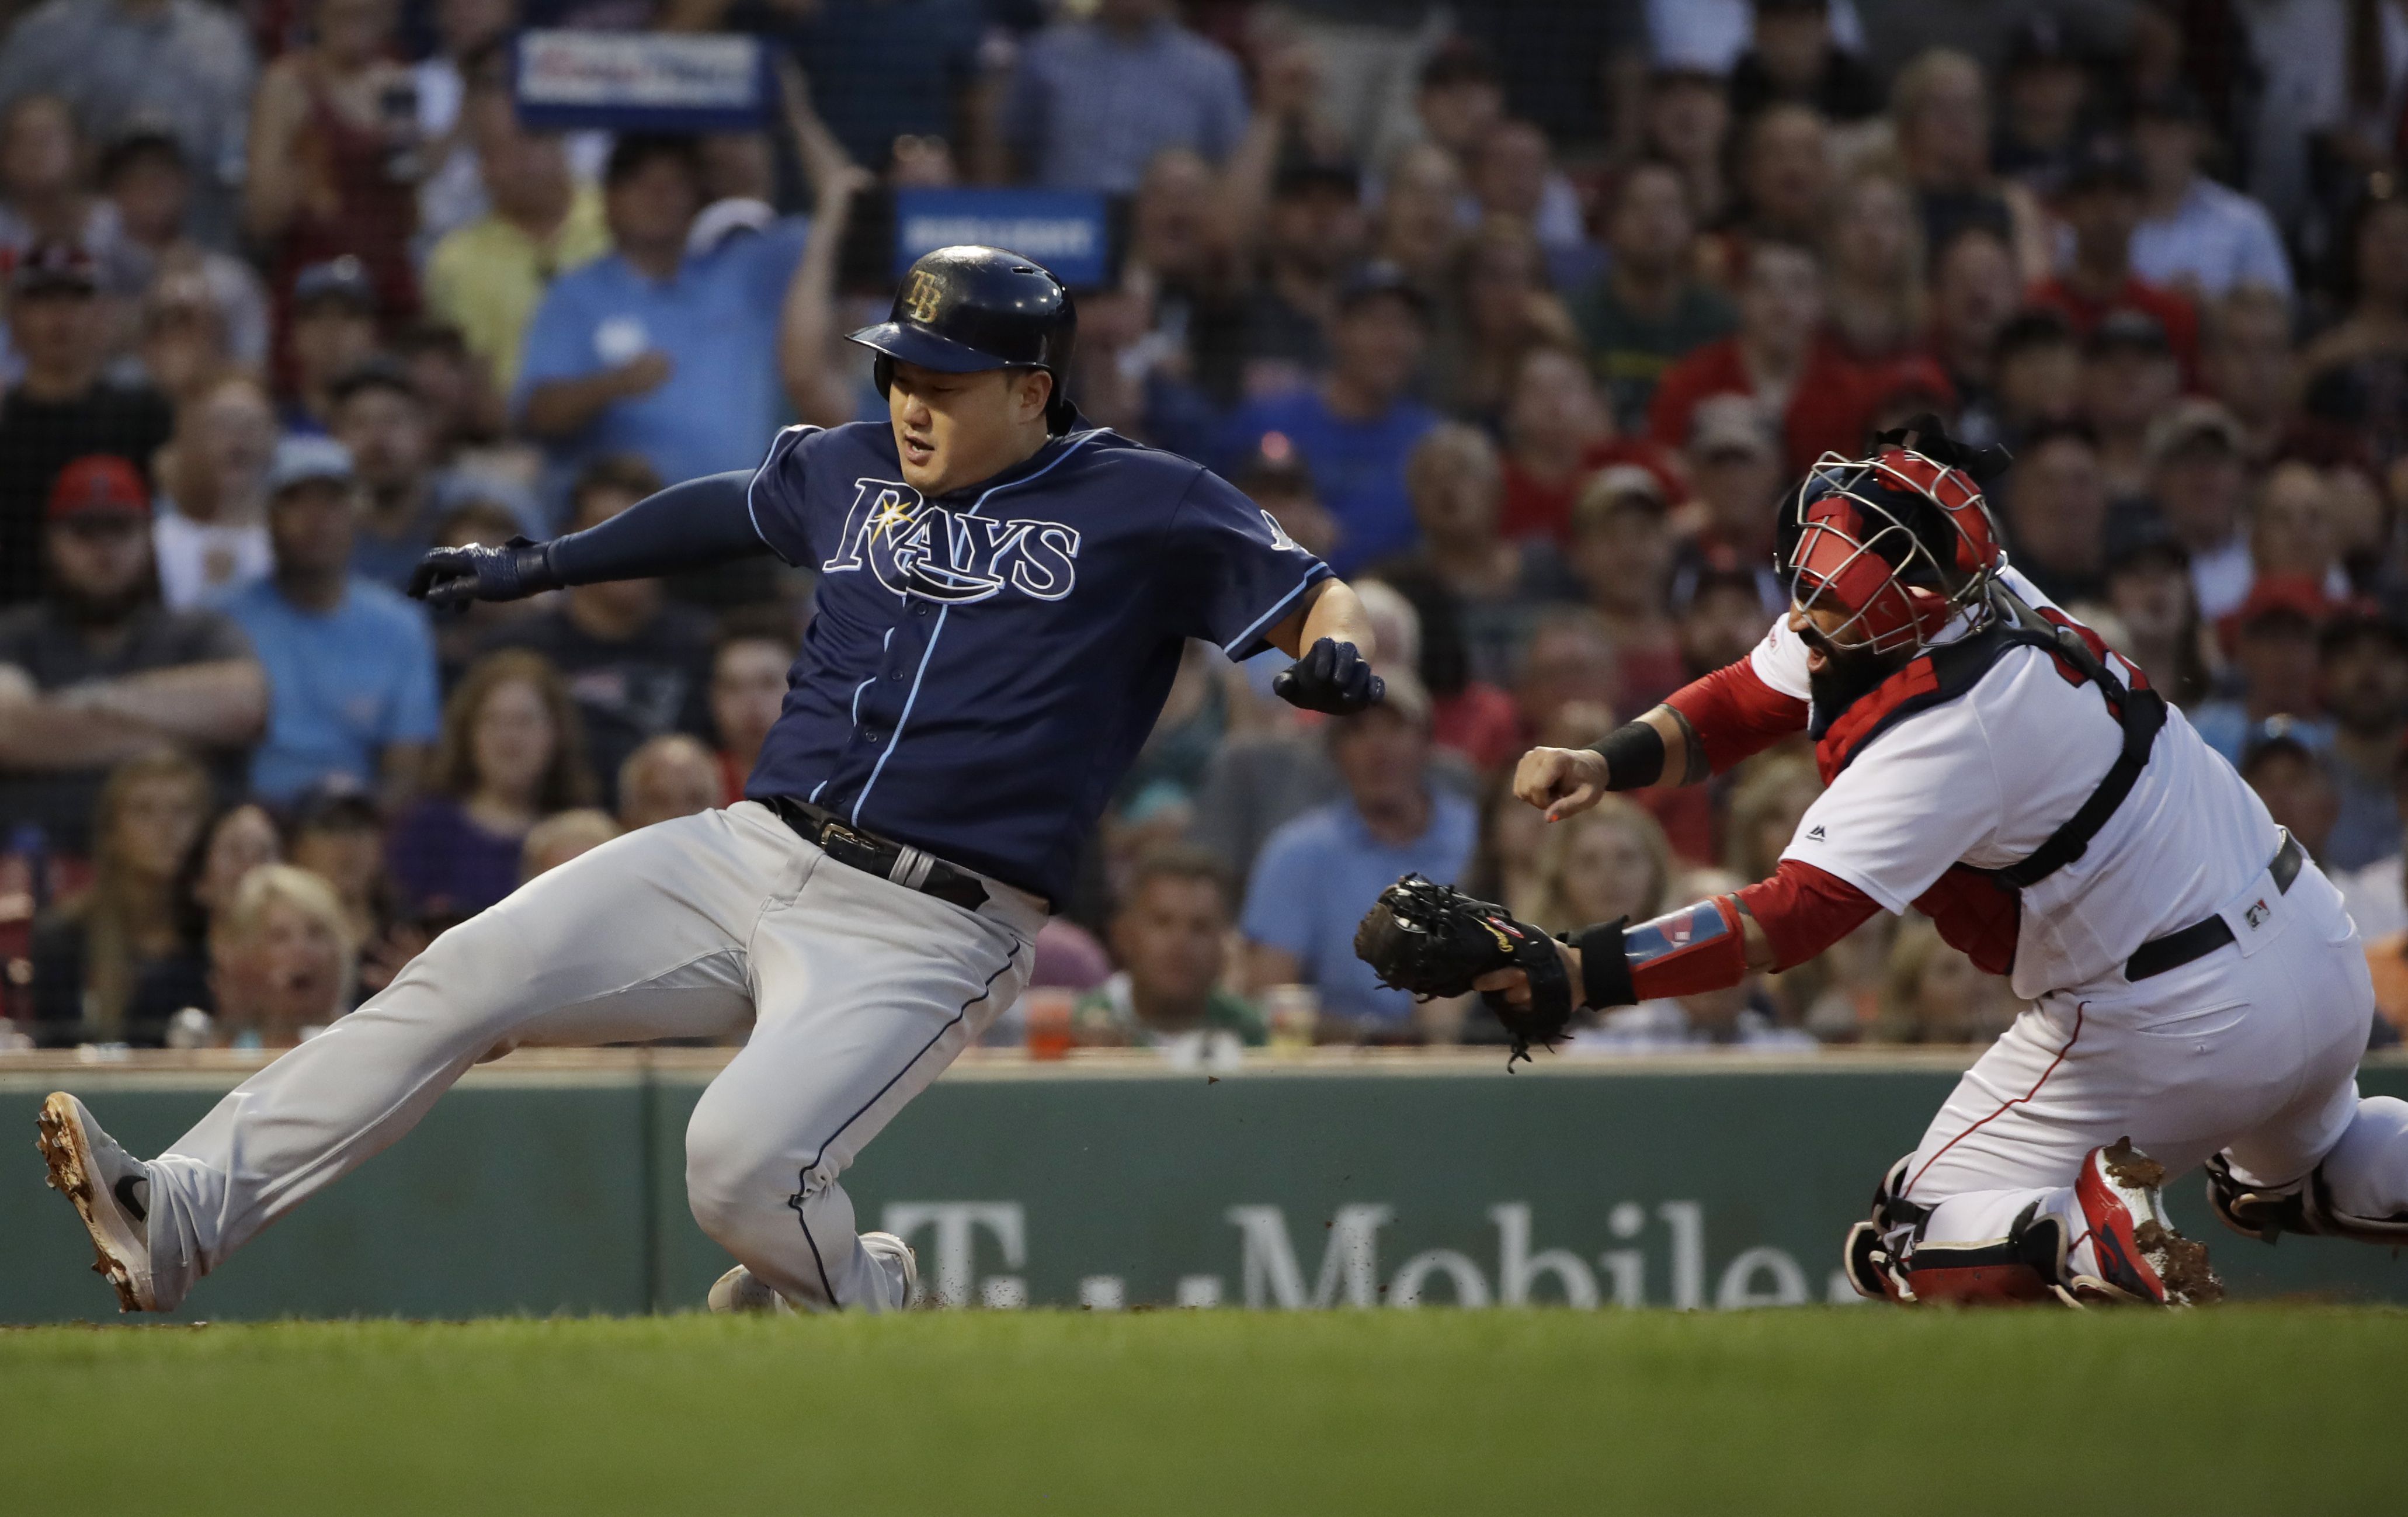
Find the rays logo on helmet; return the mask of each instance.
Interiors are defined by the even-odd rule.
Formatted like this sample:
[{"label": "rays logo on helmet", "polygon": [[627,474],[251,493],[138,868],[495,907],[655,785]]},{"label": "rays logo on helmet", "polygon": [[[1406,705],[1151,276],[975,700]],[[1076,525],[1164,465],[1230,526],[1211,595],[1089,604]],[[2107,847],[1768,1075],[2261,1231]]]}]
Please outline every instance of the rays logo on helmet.
[{"label": "rays logo on helmet", "polygon": [[1072,591],[1081,536],[1076,529],[1055,522],[1025,519],[993,520],[928,505],[914,488],[898,481],[860,479],[838,551],[820,565],[824,573],[868,569],[890,592],[952,605],[983,602],[1009,588],[1040,600],[1060,600]]}]

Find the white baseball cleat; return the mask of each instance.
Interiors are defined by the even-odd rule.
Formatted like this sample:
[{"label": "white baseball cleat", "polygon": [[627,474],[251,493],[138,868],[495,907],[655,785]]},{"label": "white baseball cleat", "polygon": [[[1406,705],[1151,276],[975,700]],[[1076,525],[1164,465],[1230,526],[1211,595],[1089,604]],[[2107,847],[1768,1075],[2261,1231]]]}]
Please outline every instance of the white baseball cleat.
[{"label": "white baseball cleat", "polygon": [[2164,1209],[2159,1191],[2166,1175],[2163,1166],[2138,1151],[2128,1138],[2086,1154],[2074,1189],[2099,1268],[2098,1275],[2075,1275],[2069,1284],[2076,1301],[2137,1302],[2175,1306],[2200,1305],[2221,1299],[2223,1287],[2210,1267],[2206,1247],[2179,1233]]},{"label": "white baseball cleat", "polygon": [[715,1313],[752,1313],[791,1315],[796,1310],[792,1304],[739,1264],[724,1274],[713,1284],[707,1296],[707,1309]]},{"label": "white baseball cleat", "polygon": [[875,1259],[882,1262],[899,1281],[898,1302],[890,1309],[909,1310],[920,1304],[920,1289],[915,1252],[898,1236],[887,1232],[874,1231],[861,1235],[861,1245]]},{"label": "white baseball cleat", "polygon": [[86,1225],[95,1251],[94,1269],[116,1290],[123,1311],[160,1310],[154,1292],[147,1237],[149,1185],[147,1166],[108,1138],[78,1097],[55,1092],[47,1097],[38,1115],[38,1145],[49,1168],[48,1184],[66,1195]]}]

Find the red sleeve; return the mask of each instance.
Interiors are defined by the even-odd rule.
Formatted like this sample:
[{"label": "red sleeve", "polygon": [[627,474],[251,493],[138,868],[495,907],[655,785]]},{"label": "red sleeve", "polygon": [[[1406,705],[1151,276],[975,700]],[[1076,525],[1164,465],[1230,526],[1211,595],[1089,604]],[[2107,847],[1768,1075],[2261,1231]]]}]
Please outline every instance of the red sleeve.
[{"label": "red sleeve", "polygon": [[1735,899],[1758,923],[1774,951],[1777,969],[1786,970],[1816,955],[1848,935],[1880,909],[1878,904],[1855,887],[1810,865],[1784,858],[1771,879],[1744,887]]},{"label": "red sleeve", "polygon": [[1685,718],[1698,736],[1712,773],[1719,774],[1783,738],[1806,729],[1809,703],[1773,689],[1756,674],[1750,662],[1743,658],[1678,690],[1665,702]]}]

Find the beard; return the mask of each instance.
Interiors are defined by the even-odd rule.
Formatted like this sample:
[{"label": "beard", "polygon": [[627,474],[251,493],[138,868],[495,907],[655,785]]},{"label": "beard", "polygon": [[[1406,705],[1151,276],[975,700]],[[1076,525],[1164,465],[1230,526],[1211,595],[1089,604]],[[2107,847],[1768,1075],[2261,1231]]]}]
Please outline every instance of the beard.
[{"label": "beard", "polygon": [[1812,729],[1818,735],[1856,701],[1864,697],[1912,659],[1913,654],[1899,651],[1877,652],[1864,648],[1845,649],[1838,647],[1809,627],[1799,636],[1821,657],[1822,668],[1809,670]]},{"label": "beard", "polygon": [[66,622],[79,629],[105,632],[125,623],[151,597],[146,576],[113,593],[96,594],[60,587],[56,602]]}]

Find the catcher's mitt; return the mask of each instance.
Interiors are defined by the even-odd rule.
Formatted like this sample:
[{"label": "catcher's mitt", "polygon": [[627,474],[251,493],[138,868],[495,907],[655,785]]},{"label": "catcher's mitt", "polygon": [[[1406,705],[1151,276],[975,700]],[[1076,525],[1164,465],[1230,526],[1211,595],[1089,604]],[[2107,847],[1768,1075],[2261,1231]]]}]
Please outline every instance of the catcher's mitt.
[{"label": "catcher's mitt", "polygon": [[1383,984],[1411,992],[1422,999],[1466,995],[1479,977],[1498,969],[1520,968],[1529,977],[1530,999],[1526,1005],[1511,1004],[1500,992],[1484,993],[1484,997],[1514,1039],[1507,1068],[1527,1058],[1531,1044],[1551,1045],[1562,1038],[1575,1007],[1574,993],[1556,944],[1546,934],[1512,917],[1504,909],[1411,873],[1385,890],[1359,923],[1354,945],[1357,956],[1374,968]]}]

